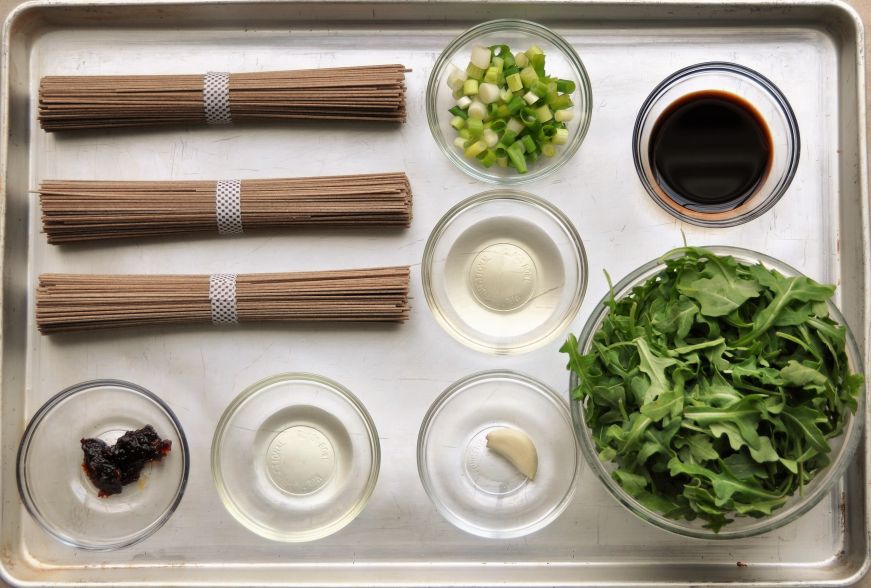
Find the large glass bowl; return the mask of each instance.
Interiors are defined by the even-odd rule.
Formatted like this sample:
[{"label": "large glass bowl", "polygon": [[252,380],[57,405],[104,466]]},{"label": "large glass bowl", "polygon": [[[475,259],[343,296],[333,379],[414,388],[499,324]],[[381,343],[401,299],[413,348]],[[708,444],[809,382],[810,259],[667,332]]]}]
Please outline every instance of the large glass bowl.
[{"label": "large glass bowl", "polygon": [[[518,185],[539,179],[563,167],[577,151],[584,139],[589,127],[592,109],[592,91],[588,74],[579,56],[567,41],[544,26],[530,21],[510,19],[501,19],[483,23],[468,29],[448,45],[435,62],[426,89],[426,105],[429,127],[441,151],[461,170],[479,181],[505,185]],[[512,168],[501,168],[496,165],[486,169],[478,162],[467,159],[459,148],[452,144],[457,132],[450,126],[452,115],[447,111],[456,103],[447,82],[451,64],[464,70],[468,64],[473,46],[479,45],[488,47],[497,44],[508,44],[514,53],[528,49],[533,43],[542,49],[546,57],[546,73],[576,82],[577,90],[571,95],[575,117],[567,123],[569,143],[557,146],[557,153],[552,157],[542,157],[536,162],[530,164],[527,174],[519,174]]]},{"label": "large glass bowl", "polygon": [[[175,511],[184,493],[189,469],[188,445],[180,424],[171,409],[156,395],[134,384],[116,380],[97,380],[82,383],[63,390],[48,401],[36,412],[28,425],[19,449],[17,462],[18,488],[25,507],[42,528],[61,542],[80,549],[105,551],[127,547],[141,541],[157,531]],[[139,429],[151,424],[158,434],[172,443],[170,451],[160,462],[147,464],[138,481],[124,486],[122,493],[102,498],[98,496],[98,490],[84,472],[80,440],[84,438],[100,438],[110,445],[126,431]]]},{"label": "large glass bowl", "polygon": [[[600,461],[595,443],[585,422],[583,402],[571,400],[571,411],[574,429],[585,458],[611,495],[640,518],[659,527],[681,535],[705,539],[739,539],[770,532],[797,519],[816,505],[842,476],[849,465],[860,440],[864,415],[865,391],[859,397],[856,415],[848,414],[844,432],[840,437],[829,440],[831,464],[819,472],[809,485],[805,485],[803,495],[794,494],[786,504],[771,515],[761,519],[737,516],[717,533],[704,527],[701,518],[691,521],[671,519],[645,507],[623,489],[610,475],[615,464]],[[799,271],[783,262],[763,254],[743,248],[723,246],[705,247],[718,255],[728,255],[745,264],[761,264],[786,276],[802,275]],[[624,297],[634,288],[662,271],[666,266],[659,258],[640,266],[613,287],[613,293],[616,300]],[[609,293],[596,307],[584,327],[578,340],[580,352],[585,353],[590,349],[594,336],[608,312]],[[843,315],[833,303],[828,303],[831,318],[846,328],[846,351],[852,371],[862,372],[863,361],[857,345]],[[571,373],[570,391],[578,385],[577,374]]]}]

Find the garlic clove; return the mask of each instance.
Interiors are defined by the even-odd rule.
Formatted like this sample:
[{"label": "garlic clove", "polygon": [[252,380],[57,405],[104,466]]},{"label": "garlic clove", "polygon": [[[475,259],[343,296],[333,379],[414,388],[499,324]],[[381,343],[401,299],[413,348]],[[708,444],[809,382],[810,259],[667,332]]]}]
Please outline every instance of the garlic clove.
[{"label": "garlic clove", "polygon": [[504,427],[500,427],[489,432],[486,437],[487,447],[510,462],[517,470],[531,480],[535,478],[538,466],[538,458],[535,446],[529,436],[520,430]]}]

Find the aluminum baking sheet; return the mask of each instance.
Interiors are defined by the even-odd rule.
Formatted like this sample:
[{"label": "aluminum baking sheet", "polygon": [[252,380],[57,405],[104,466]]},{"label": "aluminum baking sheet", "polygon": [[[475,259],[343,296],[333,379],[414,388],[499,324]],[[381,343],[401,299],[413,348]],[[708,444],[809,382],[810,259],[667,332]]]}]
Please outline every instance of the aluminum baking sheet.
[{"label": "aluminum baking sheet", "polygon": [[[572,218],[584,240],[591,268],[587,299],[570,329],[577,332],[606,288],[602,268],[618,277],[681,241],[681,230],[693,244],[733,244],[767,252],[819,279],[840,284],[839,299],[867,357],[869,295],[862,32],[859,18],[842,4],[826,1],[705,3],[528,1],[474,2],[110,2],[97,4],[52,0],[25,4],[5,24],[3,47],[4,248],[3,252],[2,423],[2,574],[12,584],[81,585],[591,585],[662,584],[848,585],[869,567],[867,438],[843,483],[801,520],[762,537],[725,543],[684,539],[646,525],[619,506],[586,469],[573,503],[551,527],[521,540],[496,541],[466,535],[439,517],[418,480],[414,454],[419,423],[431,401],[452,381],[480,369],[509,368],[527,373],[566,393],[567,377],[557,341],[524,357],[494,357],[467,350],[439,328],[425,304],[418,272],[423,245],[435,221],[457,201],[488,188],[459,173],[439,152],[425,124],[424,90],[431,65],[442,47],[467,26],[498,16],[526,17],[550,25],[576,47],[591,74],[594,96],[592,127],[580,152],[561,172],[525,188],[559,205]],[[155,391],[173,407],[186,429],[193,457],[188,488],[179,509],[162,529],[143,543],[112,553],[85,553],[60,545],[42,532],[24,512],[15,487],[15,451],[26,421],[45,400],[66,385],[97,377],[125,378]],[[365,402],[378,428],[384,458],[378,485],[366,510],[342,532],[309,544],[277,544],[250,534],[222,508],[211,481],[208,452],[214,426],[225,405],[246,386],[269,374],[295,370],[321,373],[346,385]],[[779,85],[797,113],[802,139],[801,163],[789,192],[771,212],[741,227],[712,230],[679,224],[649,199],[634,173],[629,143],[636,111],[655,84],[678,68],[708,60],[730,60],[755,68]],[[49,247],[40,232],[33,190],[41,179],[168,179],[255,178],[406,170],[415,191],[415,221],[407,232],[277,232],[230,239],[206,236],[149,242]],[[169,329],[50,338],[38,336],[33,319],[33,287],[39,272],[248,272],[363,266],[377,264],[412,264],[412,319],[402,328],[244,327],[232,330]],[[409,122],[401,128],[304,124],[48,135],[37,128],[35,113],[38,80],[46,74],[144,74],[265,70],[399,61],[414,69],[407,78]]]}]

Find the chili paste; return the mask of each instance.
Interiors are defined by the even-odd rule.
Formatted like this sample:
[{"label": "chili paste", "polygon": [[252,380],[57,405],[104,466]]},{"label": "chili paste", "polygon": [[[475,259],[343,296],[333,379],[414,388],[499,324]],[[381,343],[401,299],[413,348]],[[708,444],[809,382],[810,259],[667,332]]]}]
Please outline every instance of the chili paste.
[{"label": "chili paste", "polygon": [[151,461],[159,461],[171,450],[171,440],[162,440],[150,424],[138,430],[125,432],[111,447],[101,439],[91,438],[81,439],[81,445],[84,456],[83,468],[89,478],[99,490],[99,497],[105,497],[122,492],[123,486],[138,480],[145,464]]}]

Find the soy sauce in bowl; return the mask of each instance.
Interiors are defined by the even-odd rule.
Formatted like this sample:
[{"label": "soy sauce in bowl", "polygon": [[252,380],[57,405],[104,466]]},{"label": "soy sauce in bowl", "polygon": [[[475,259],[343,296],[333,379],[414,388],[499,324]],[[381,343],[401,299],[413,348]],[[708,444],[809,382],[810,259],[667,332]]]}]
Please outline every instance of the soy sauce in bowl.
[{"label": "soy sauce in bowl", "polygon": [[704,90],[684,95],[668,106],[657,119],[650,134],[649,157],[657,184],[677,204],[691,210],[708,213],[727,211],[737,208],[751,198],[764,181],[770,169],[773,156],[772,137],[763,117],[752,104],[735,94],[716,90]]}]

